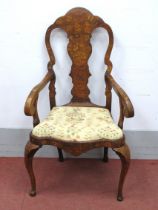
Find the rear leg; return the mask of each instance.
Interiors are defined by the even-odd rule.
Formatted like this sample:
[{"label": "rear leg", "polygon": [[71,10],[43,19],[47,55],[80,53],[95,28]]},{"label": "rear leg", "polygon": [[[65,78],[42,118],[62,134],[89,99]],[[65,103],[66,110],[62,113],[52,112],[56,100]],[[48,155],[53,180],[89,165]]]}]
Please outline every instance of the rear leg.
[{"label": "rear leg", "polygon": [[59,161],[62,162],[64,161],[62,149],[58,148],[56,149],[58,149]]},{"label": "rear leg", "polygon": [[108,147],[104,147],[104,151],[103,162],[108,162],[109,158],[108,160]]}]

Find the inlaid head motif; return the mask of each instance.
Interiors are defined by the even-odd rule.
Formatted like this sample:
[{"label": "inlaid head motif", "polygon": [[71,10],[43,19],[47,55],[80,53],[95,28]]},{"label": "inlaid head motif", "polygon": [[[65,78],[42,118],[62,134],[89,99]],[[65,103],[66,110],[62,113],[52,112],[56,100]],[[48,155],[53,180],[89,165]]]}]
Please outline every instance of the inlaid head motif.
[{"label": "inlaid head motif", "polygon": [[69,42],[67,49],[69,54],[72,61],[71,74],[73,84],[72,93],[73,96],[72,101],[89,101],[89,90],[87,86],[89,76],[90,76],[88,64],[88,60],[90,56],[92,51],[92,47],[90,43],[91,35],[94,29],[98,27],[103,27],[108,31],[109,37],[109,43],[107,51],[105,57],[105,63],[108,67],[108,71],[111,71],[112,67],[110,60],[110,54],[112,49],[113,43],[113,36],[111,28],[100,18],[92,15],[89,11],[83,8],[75,8],[71,10],[65,15],[61,17],[56,20],[54,24],[49,27],[46,33],[46,45],[50,59],[50,63],[53,65],[55,61],[54,55],[50,43],[50,34],[52,30],[56,28],[60,28],[64,30],[67,34]]}]

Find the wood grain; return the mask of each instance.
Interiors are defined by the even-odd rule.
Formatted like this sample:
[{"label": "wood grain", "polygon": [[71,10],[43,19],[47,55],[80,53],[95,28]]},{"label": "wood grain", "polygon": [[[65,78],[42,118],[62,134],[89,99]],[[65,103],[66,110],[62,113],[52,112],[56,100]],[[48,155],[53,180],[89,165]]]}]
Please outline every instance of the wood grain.
[{"label": "wood grain", "polygon": [[88,64],[88,60],[90,56],[92,51],[92,47],[90,43],[91,35],[94,30],[99,27],[106,29],[109,35],[109,42],[106,54],[105,55],[105,63],[107,66],[107,71],[111,72],[112,68],[112,64],[110,60],[110,56],[113,45],[113,34],[111,29],[109,25],[105,23],[102,19],[98,17],[93,15],[92,13],[87,10],[83,8],[76,8],[69,11],[66,15],[59,18],[47,29],[45,41],[49,56],[52,66],[55,62],[55,58],[51,47],[50,38],[51,32],[56,28],[60,28],[64,30],[67,34],[69,40],[68,47],[68,52],[72,61],[71,71],[70,75],[72,78],[73,85],[72,92],[73,97],[72,98],[72,102],[85,102],[90,101],[89,96],[89,90],[87,86],[88,80],[90,74]]},{"label": "wood grain", "polygon": [[[90,107],[88,106],[100,107],[92,103],[91,102],[89,96],[90,92],[87,85],[89,77],[91,76],[89,71],[88,60],[92,51],[92,47],[90,43],[91,35],[96,28],[101,27],[105,29],[109,36],[109,42],[104,61],[107,66],[107,69],[105,73],[105,78],[106,88],[105,92],[106,100],[106,106],[103,106],[111,112],[112,98],[112,87],[119,98],[120,108],[120,115],[118,123],[119,128],[123,128],[124,117],[134,117],[134,111],[133,106],[129,98],[122,88],[116,83],[111,74],[112,68],[112,64],[110,57],[113,46],[113,33],[110,26],[99,17],[94,15],[86,9],[82,8],[74,8],[63,16],[58,18],[52,25],[48,27],[45,37],[45,42],[49,57],[49,61],[47,67],[48,72],[41,82],[32,89],[26,101],[24,111],[26,115],[33,117],[33,126],[38,125],[40,121],[39,119],[37,107],[39,92],[49,83],[49,90],[50,108],[52,109],[56,104],[55,97],[56,93],[55,86],[56,79],[53,67],[55,63],[55,59],[51,45],[50,40],[51,33],[54,29],[59,28],[63,29],[67,34],[69,41],[67,48],[70,57],[72,61],[70,76],[72,77],[73,86],[72,91],[72,98],[66,106],[83,106]],[[63,161],[62,149],[71,154],[77,156],[91,149],[104,147],[104,161],[108,161],[108,147],[112,148],[119,156],[122,163],[122,167],[119,184],[117,200],[123,200],[122,191],[123,185],[129,166],[130,154],[128,146],[125,143],[125,136],[114,141],[107,139],[101,139],[89,142],[72,142],[49,138],[39,138],[30,134],[30,139],[25,148],[25,165],[29,173],[31,184],[31,190],[30,195],[33,196],[36,194],[36,184],[32,166],[33,157],[37,150],[44,145],[50,145],[58,147],[59,156],[59,160]]]},{"label": "wood grain", "polygon": [[123,196],[122,189],[123,191],[123,186],[125,179],[127,173],[129,168],[130,162],[130,152],[129,148],[127,144],[124,144],[123,146],[119,148],[115,148],[113,149],[120,158],[121,160],[122,166],[121,170],[119,183],[118,188],[118,192],[117,199],[118,201],[122,201],[123,200]]}]

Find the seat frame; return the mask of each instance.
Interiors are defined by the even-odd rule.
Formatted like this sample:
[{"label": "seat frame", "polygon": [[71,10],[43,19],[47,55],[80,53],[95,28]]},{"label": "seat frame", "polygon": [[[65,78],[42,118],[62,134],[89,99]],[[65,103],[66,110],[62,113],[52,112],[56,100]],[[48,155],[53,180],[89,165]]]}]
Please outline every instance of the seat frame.
[{"label": "seat frame", "polygon": [[[96,16],[92,15],[92,13],[83,8],[74,8],[63,16],[57,19],[47,30],[45,38],[45,41],[50,60],[47,66],[48,71],[42,81],[32,89],[26,101],[24,110],[26,115],[33,117],[33,126],[40,124],[37,107],[38,97],[41,90],[49,83],[49,91],[50,107],[51,109],[56,106],[55,95],[55,83],[56,79],[53,67],[55,63],[55,59],[52,48],[51,49],[50,36],[53,29],[60,28],[67,32],[69,41],[68,48],[68,52],[72,61],[71,71],[70,75],[72,78],[73,86],[72,91],[72,100],[65,106],[78,106],[87,107],[91,106],[96,107],[101,107],[90,102],[89,95],[90,92],[87,85],[90,74],[89,71],[88,62],[92,49],[90,42],[91,34],[95,28],[101,27],[108,31],[109,38],[109,42],[105,57],[105,63],[107,67],[105,74],[106,92],[105,90],[106,104],[105,108],[111,112],[112,94],[111,90],[113,88],[119,98],[120,110],[120,114],[118,122],[118,126],[123,130],[124,117],[134,117],[134,110],[131,102],[129,98],[122,88],[118,85],[111,75],[112,65],[110,57],[113,45],[113,33],[109,25],[105,23],[102,19]],[[52,145],[57,147],[60,161],[64,161],[62,150],[72,154],[72,155],[77,156],[91,149],[104,147],[104,154],[103,161],[108,162],[108,148],[111,148],[120,157],[122,165],[118,188],[117,198],[118,202],[123,200],[123,196],[122,191],[124,182],[130,163],[130,151],[128,146],[125,142],[125,136],[114,141],[110,141],[107,139],[102,139],[90,142],[67,142],[51,138],[35,137],[30,132],[30,138],[25,147],[25,165],[29,175],[31,183],[31,187],[30,196],[36,196],[36,183],[32,165],[32,161],[35,154],[43,145]]]}]

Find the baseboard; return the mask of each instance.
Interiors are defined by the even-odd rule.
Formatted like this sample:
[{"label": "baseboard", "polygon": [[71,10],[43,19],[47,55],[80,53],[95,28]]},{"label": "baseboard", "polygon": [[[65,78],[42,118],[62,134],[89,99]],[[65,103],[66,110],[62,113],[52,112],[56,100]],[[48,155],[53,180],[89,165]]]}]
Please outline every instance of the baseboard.
[{"label": "baseboard", "polygon": [[[129,146],[131,151],[131,155],[132,159],[158,159],[158,131],[125,131],[126,141]],[[29,137],[30,130],[28,129],[6,129],[1,128],[0,131],[0,157],[23,157],[24,151],[24,147]],[[45,146],[37,152],[37,156],[42,157],[57,157],[57,151],[55,147],[49,146]],[[99,149],[95,149],[87,152],[81,155],[80,158],[101,158],[103,154],[103,150],[104,149],[100,148]],[[109,150],[109,157],[112,158],[117,158],[117,157],[114,152],[110,149]],[[72,157],[72,156],[66,153],[64,153],[65,158],[66,157]]]}]

